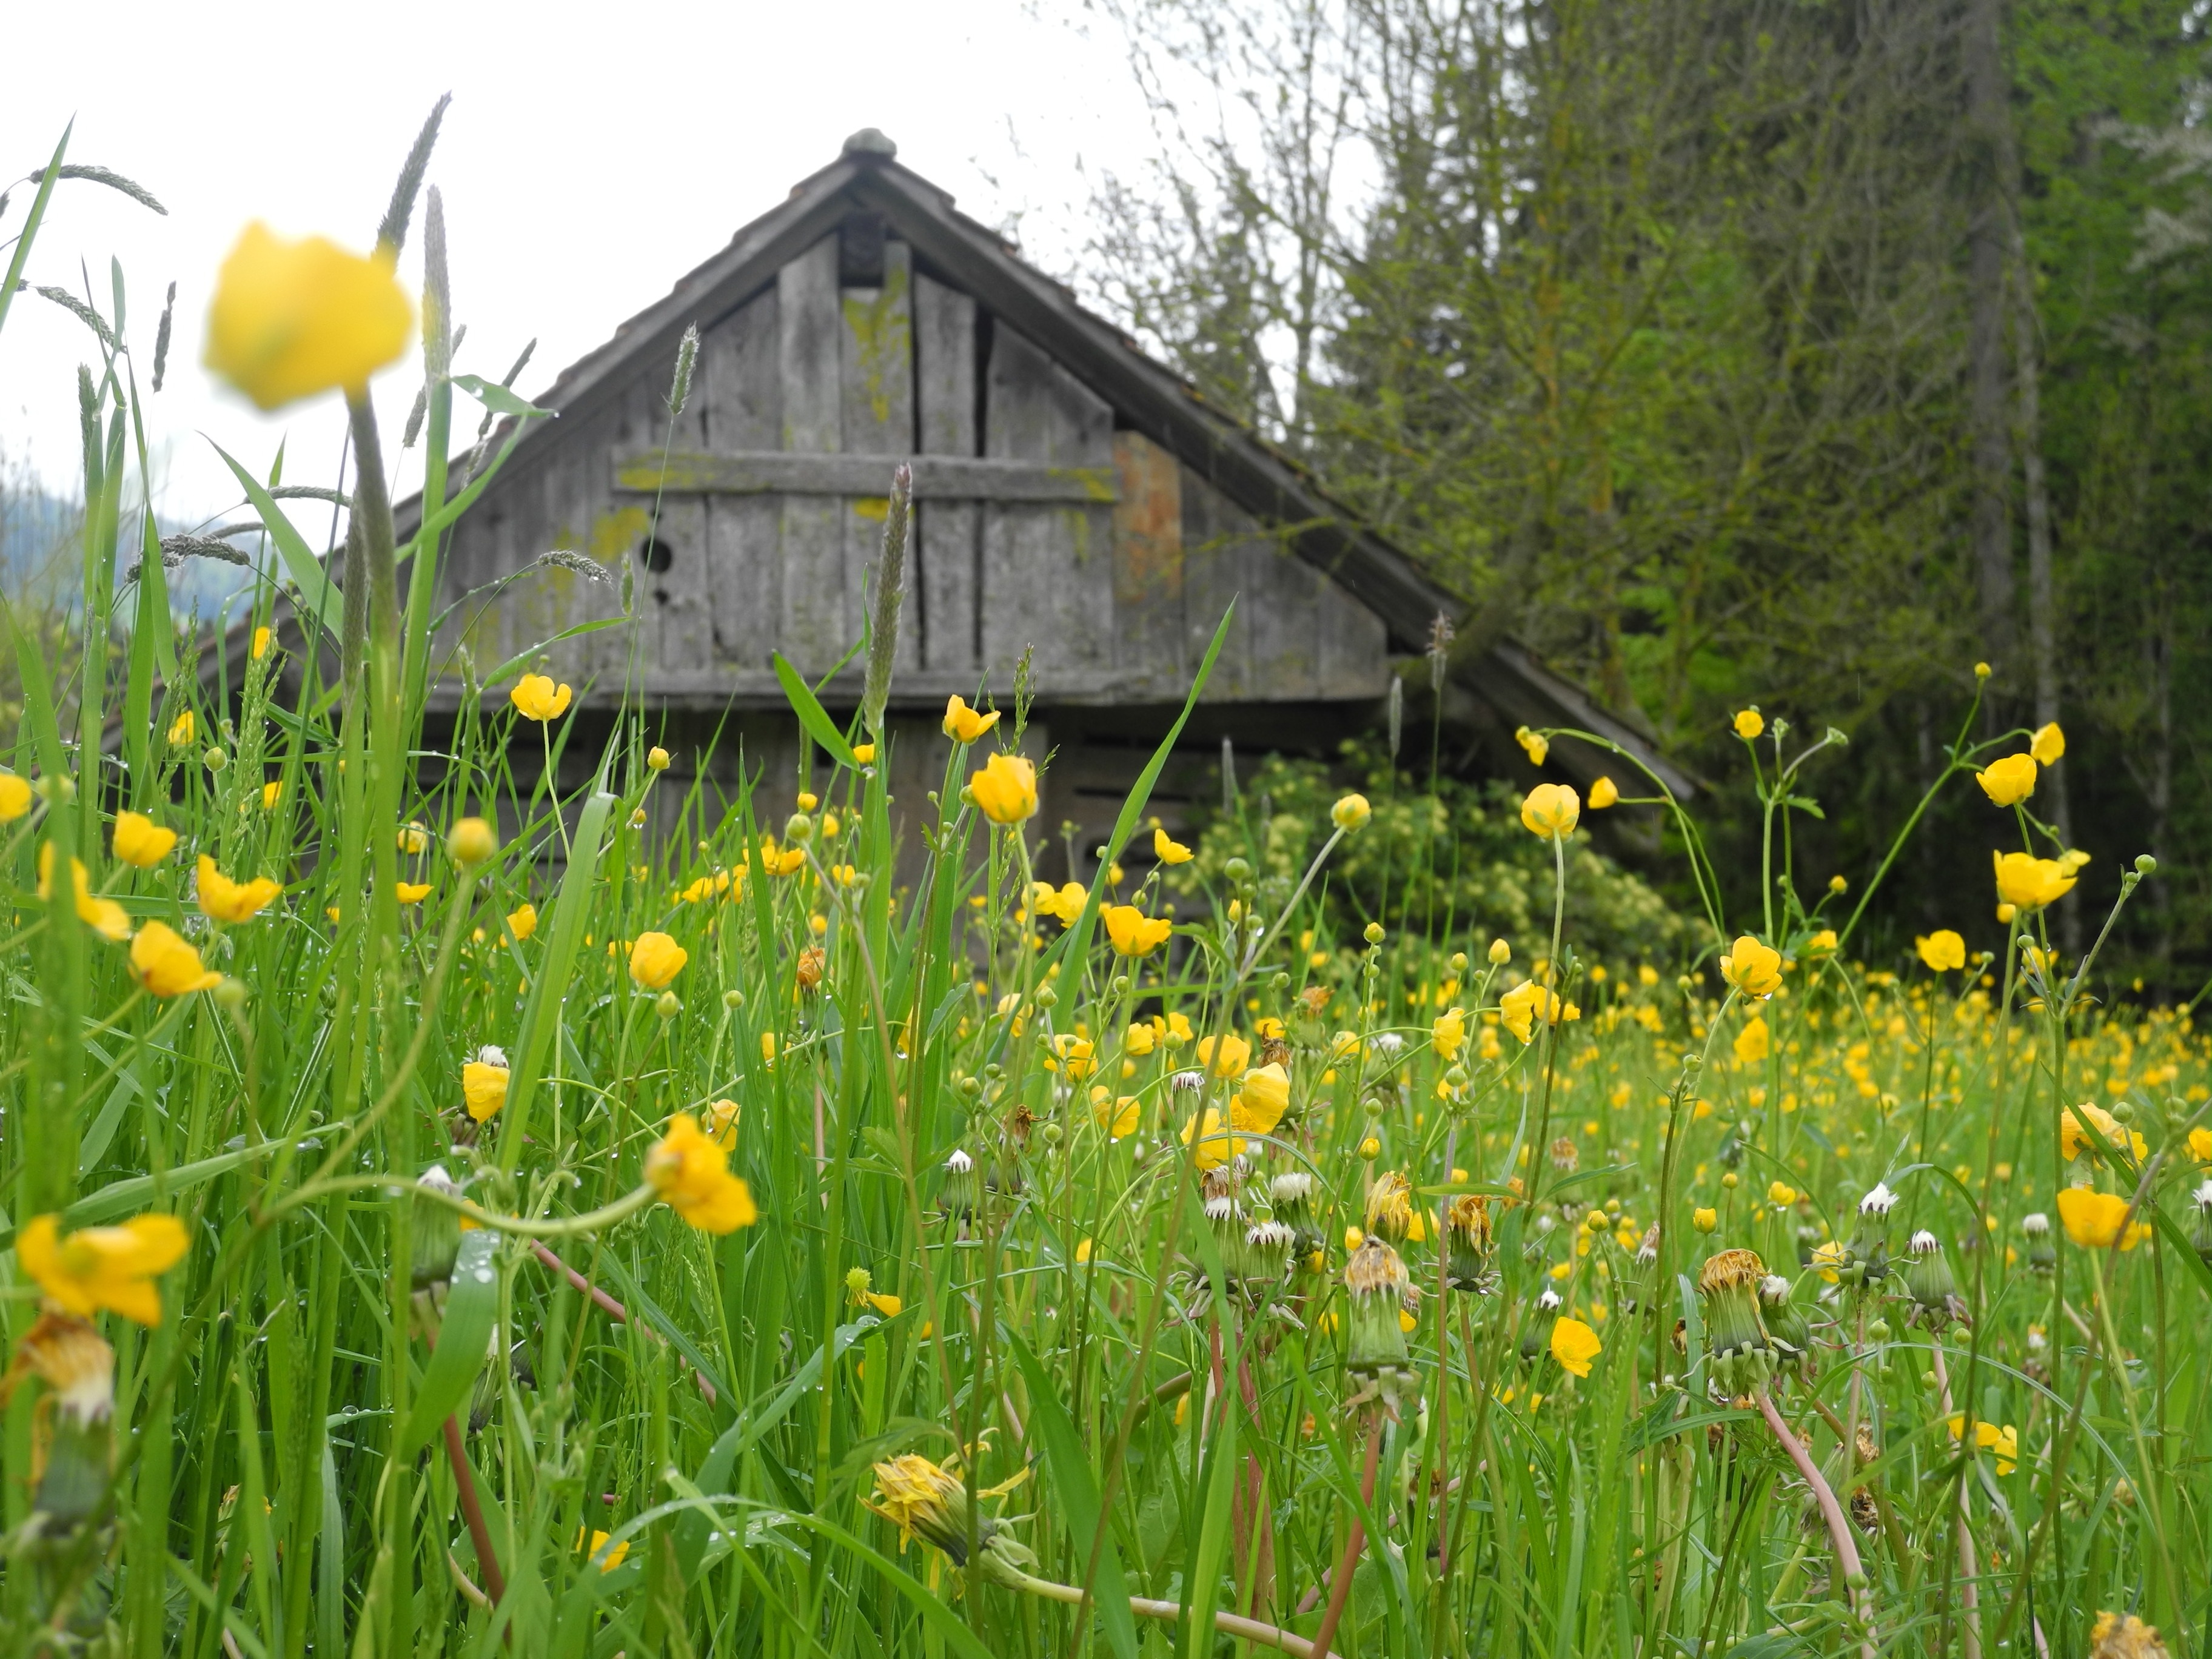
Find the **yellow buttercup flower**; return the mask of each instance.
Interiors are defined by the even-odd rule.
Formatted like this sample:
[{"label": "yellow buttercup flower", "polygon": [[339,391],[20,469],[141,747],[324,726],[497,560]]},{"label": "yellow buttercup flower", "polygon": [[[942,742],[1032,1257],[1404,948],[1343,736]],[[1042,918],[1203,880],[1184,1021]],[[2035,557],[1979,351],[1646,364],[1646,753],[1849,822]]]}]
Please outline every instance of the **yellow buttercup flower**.
[{"label": "yellow buttercup flower", "polygon": [[264,784],[261,793],[261,804],[264,811],[273,811],[280,802],[285,787],[283,781],[279,780],[268,781]]},{"label": "yellow buttercup flower", "polygon": [[1197,1057],[1201,1066],[1209,1068],[1214,1076],[1221,1078],[1235,1077],[1243,1072],[1249,1060],[1250,1048],[1248,1041],[1231,1033],[1217,1036],[1210,1036],[1200,1040],[1196,1048]]},{"label": "yellow buttercup flower", "polygon": [[992,755],[984,768],[972,774],[969,790],[978,809],[994,823],[1007,826],[1023,822],[1034,815],[1038,807],[1035,766],[1029,759],[1001,751]]},{"label": "yellow buttercup flower", "polygon": [[661,1199],[693,1227],[722,1235],[754,1224],[758,1215],[746,1183],[726,1171],[726,1152],[689,1114],[676,1115],[666,1134],[647,1155],[643,1172]]},{"label": "yellow buttercup flower", "polygon": [[626,1540],[608,1548],[609,1533],[603,1530],[591,1530],[588,1548],[586,1552],[584,1530],[580,1528],[576,1548],[587,1553],[587,1558],[597,1565],[602,1573],[611,1572],[622,1565],[629,1551],[629,1542]]},{"label": "yellow buttercup flower", "polygon": [[1754,1014],[1743,1026],[1733,1041],[1732,1048],[1739,1063],[1746,1065],[1756,1064],[1767,1059],[1771,1052],[1770,1029],[1762,1017]]},{"label": "yellow buttercup flower", "polygon": [[1245,1072],[1241,1088],[1230,1104],[1232,1127],[1256,1135],[1272,1134],[1286,1111],[1290,1098],[1289,1079],[1281,1064],[1274,1062]]},{"label": "yellow buttercup flower", "polygon": [[410,907],[420,903],[429,894],[431,888],[428,883],[395,882],[394,890],[398,903],[403,907]]},{"label": "yellow buttercup flower", "polygon": [[211,857],[203,854],[198,860],[198,902],[202,912],[216,921],[234,924],[248,921],[283,891],[281,884],[264,877],[240,883],[222,876]]},{"label": "yellow buttercup flower", "polygon": [[1797,1190],[1782,1181],[1777,1180],[1771,1183],[1768,1192],[1769,1201],[1778,1207],[1789,1206],[1795,1203],[1798,1196]]},{"label": "yellow buttercup flower", "polygon": [[1548,739],[1542,734],[1534,732],[1524,726],[1516,729],[1514,737],[1533,765],[1540,768],[1545,764],[1548,755]]},{"label": "yellow buttercup flower", "polygon": [[180,711],[167,732],[167,743],[173,747],[185,747],[193,744],[196,733],[196,722],[193,712],[189,707]]},{"label": "yellow buttercup flower", "polygon": [[511,1074],[508,1066],[480,1058],[465,1063],[461,1075],[467,1115],[480,1124],[487,1121],[504,1107]]},{"label": "yellow buttercup flower", "polygon": [[139,868],[148,868],[161,861],[175,845],[177,832],[159,827],[149,818],[135,811],[125,811],[118,812],[112,843],[116,858]]},{"label": "yellow buttercup flower", "polygon": [[1150,1020],[1142,1020],[1131,1023],[1125,1032],[1124,1048],[1127,1054],[1139,1056],[1148,1055],[1154,1052],[1159,1038],[1164,1033],[1164,1024],[1156,1024]]},{"label": "yellow buttercup flower", "polygon": [[2119,1239],[2131,1206],[2127,1198],[2116,1194],[2100,1193],[2087,1188],[2068,1188],[2058,1192],[2056,1204],[2067,1234],[2076,1245],[2086,1249],[2106,1249]]},{"label": "yellow buttercup flower", "polygon": [[11,823],[25,816],[29,811],[33,799],[33,793],[27,781],[11,772],[0,772],[0,823]]},{"label": "yellow buttercup flower", "polygon": [[996,726],[1000,718],[1000,711],[994,710],[986,714],[971,708],[957,694],[949,697],[942,725],[943,733],[962,744],[972,744]]},{"label": "yellow buttercup flower", "polygon": [[1156,827],[1153,844],[1155,855],[1161,863],[1170,866],[1181,865],[1190,860],[1194,855],[1192,848],[1169,837],[1164,828]]},{"label": "yellow buttercup flower", "polygon": [[1738,712],[1733,718],[1732,726],[1735,735],[1746,741],[1754,740],[1762,735],[1765,728],[1765,722],[1759,710],[1754,705]]},{"label": "yellow buttercup flower", "polygon": [[1095,1068],[1095,1046],[1090,1040],[1073,1032],[1054,1034],[1050,1042],[1050,1056],[1044,1061],[1048,1070],[1063,1070],[1071,1081],[1090,1075]]},{"label": "yellow buttercup flower", "polygon": [[535,933],[539,918],[533,904],[526,902],[515,910],[508,914],[505,919],[508,932],[518,943],[527,939]]},{"label": "yellow buttercup flower", "polygon": [[1525,1045],[1532,1042],[1535,1023],[1540,1018],[1552,1024],[1580,1019],[1579,1006],[1564,1002],[1555,993],[1531,980],[1514,988],[1500,998],[1500,1017],[1505,1026]]},{"label": "yellow buttercup flower", "polygon": [[1930,934],[1916,938],[1916,950],[1921,962],[1932,971],[1942,972],[1963,968],[1966,959],[1963,938],[1954,930],[1941,929]]},{"label": "yellow buttercup flower", "polygon": [[[88,872],[82,860],[72,857],[70,862],[76,911],[79,920],[112,942],[120,942],[131,937],[129,915],[117,902],[94,895],[90,890]],[[37,896],[42,900],[50,898],[53,844],[50,840],[40,847],[38,860]]]},{"label": "yellow buttercup flower", "polygon": [[1079,919],[1088,899],[1088,890],[1079,883],[1070,882],[1055,890],[1050,883],[1038,882],[1033,887],[1031,892],[1031,908],[1040,915],[1057,919],[1064,927],[1072,926]]},{"label": "yellow buttercup flower", "polygon": [[871,743],[861,743],[852,745],[852,753],[855,761],[863,767],[873,763],[877,752],[876,744]]},{"label": "yellow buttercup flower", "polygon": [[2191,1154],[2198,1162],[2212,1164],[2212,1128],[2199,1125],[2190,1131],[2187,1142]]},{"label": "yellow buttercup flower", "polygon": [[2063,731],[2057,722],[2051,722],[2037,729],[2032,736],[2029,753],[2040,766],[2049,767],[2062,758],[2067,750]]},{"label": "yellow buttercup flower", "polygon": [[1431,1027],[1432,1045],[1438,1057],[1448,1062],[1454,1060],[1468,1039],[1464,1012],[1455,1006],[1448,1010],[1433,1022]]},{"label": "yellow buttercup flower", "polygon": [[[2062,1152],[2066,1161],[2073,1162],[2082,1149],[2087,1147],[2094,1156],[2101,1156],[2104,1146],[2130,1148],[2138,1163],[2148,1155],[2148,1142],[2141,1133],[2129,1129],[2109,1112],[2093,1103],[2084,1102],[2063,1112],[2061,1122]],[[2084,1122],[2094,1128],[2102,1145],[2092,1140]]]},{"label": "yellow buttercup flower", "polygon": [[525,718],[544,724],[559,717],[569,706],[573,689],[564,683],[556,684],[549,676],[526,673],[510,691],[510,702]]},{"label": "yellow buttercup flower", "polygon": [[1608,775],[1602,775],[1590,786],[1587,804],[1592,810],[1603,810],[1616,805],[1620,798],[1618,787]]},{"label": "yellow buttercup flower", "polygon": [[1147,918],[1133,905],[1107,906],[1103,917],[1110,942],[1116,953],[1127,957],[1142,957],[1149,954],[1169,939],[1173,926],[1166,918]]},{"label": "yellow buttercup flower", "polygon": [[1579,819],[1580,800],[1575,791],[1569,786],[1547,783],[1536,786],[1525,798],[1521,809],[1521,821],[1530,832],[1546,840],[1563,840],[1572,834]]},{"label": "yellow buttercup flower", "polygon": [[1578,1377],[1589,1376],[1593,1361],[1601,1352],[1603,1345],[1592,1327],[1577,1318],[1563,1316],[1555,1321],[1550,1340],[1550,1352],[1564,1369]]},{"label": "yellow buttercup flower", "polygon": [[2036,761],[2031,753],[2002,757],[1975,776],[1990,801],[1999,807],[2009,807],[2031,797],[2035,787],[2038,769]]},{"label": "yellow buttercup flower", "polygon": [[1115,1097],[1109,1090],[1101,1086],[1091,1091],[1092,1110],[1097,1121],[1111,1139],[1119,1139],[1134,1132],[1141,1121],[1140,1102],[1137,1097],[1125,1096]]},{"label": "yellow buttercup flower", "polygon": [[1217,1169],[1244,1152],[1249,1145],[1243,1139],[1231,1134],[1218,1109],[1207,1108],[1200,1122],[1196,1117],[1186,1121],[1179,1138],[1188,1146],[1197,1137],[1194,1161],[1200,1170]]},{"label": "yellow buttercup flower", "polygon": [[1993,868],[2000,901],[2021,909],[2042,908],[2072,890],[2076,879],[2067,866],[2059,860],[2035,858],[2023,852],[1993,853]]},{"label": "yellow buttercup flower", "polygon": [[163,922],[149,921],[142,928],[131,945],[130,965],[132,975],[151,994],[167,999],[208,988],[220,982],[222,975],[204,968],[198,951]]},{"label": "yellow buttercup flower", "polygon": [[[1997,1474],[2001,1477],[2010,1475],[2018,1460],[2017,1432],[2014,1425],[2007,1425],[2001,1431],[1995,1425],[1977,1421],[1974,1430],[1977,1446],[1994,1452]],[[1947,1421],[1953,1441],[1963,1440],[1966,1420],[1964,1413],[1953,1413]]]},{"label": "yellow buttercup flower", "polygon": [[641,934],[631,947],[629,965],[632,980],[644,989],[658,991],[666,988],[688,963],[688,951],[665,933],[649,931]]},{"label": "yellow buttercup flower", "polygon": [[1781,983],[1781,957],[1779,952],[1748,934],[1739,937],[1719,963],[1723,979],[1749,996],[1762,1000],[1771,996]]},{"label": "yellow buttercup flower", "polygon": [[266,625],[256,627],[252,636],[250,653],[252,660],[258,662],[263,660],[268,653],[273,637],[271,629]]},{"label": "yellow buttercup flower", "polygon": [[265,411],[333,388],[358,393],[375,371],[395,360],[404,349],[412,325],[411,307],[393,271],[393,260],[382,251],[363,259],[320,236],[283,241],[258,221],[247,226],[221,268],[208,319],[204,365],[232,383]]},{"label": "yellow buttercup flower", "polygon": [[175,1265],[190,1247],[185,1224],[173,1215],[143,1214],[119,1225],[83,1228],[63,1238],[58,1233],[59,1217],[46,1213],[27,1223],[17,1240],[17,1260],[53,1304],[85,1319],[103,1308],[149,1327],[161,1322],[161,1303],[155,1279]]},{"label": "yellow buttercup flower", "polygon": [[427,849],[428,833],[426,827],[419,823],[410,823],[400,827],[397,833],[396,841],[397,849],[403,854],[411,855],[420,854]]},{"label": "yellow buttercup flower", "polygon": [[1356,793],[1345,795],[1336,801],[1331,810],[1332,821],[1340,832],[1351,833],[1362,829],[1372,819],[1371,805],[1364,796]]}]

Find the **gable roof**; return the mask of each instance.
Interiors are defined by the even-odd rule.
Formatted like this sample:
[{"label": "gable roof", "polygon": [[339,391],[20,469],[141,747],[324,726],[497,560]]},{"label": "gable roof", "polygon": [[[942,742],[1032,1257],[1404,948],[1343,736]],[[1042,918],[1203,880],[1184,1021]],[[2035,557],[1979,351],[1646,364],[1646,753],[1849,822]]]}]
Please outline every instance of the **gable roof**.
[{"label": "gable roof", "polygon": [[[1024,263],[995,231],[956,210],[950,195],[896,161],[892,142],[871,128],[848,138],[840,158],[794,186],[787,200],[737,231],[725,247],[678,281],[666,295],[621,325],[605,343],[565,368],[534,403],[554,412],[580,409],[635,372],[640,362],[669,362],[684,331],[696,324],[703,332],[775,282],[779,270],[839,227],[854,210],[876,212],[921,261],[1036,345],[1115,410],[1119,419],[1160,446],[1260,522],[1302,561],[1334,579],[1382,621],[1394,644],[1409,653],[1426,649],[1435,618],[1462,619],[1466,602],[1431,580],[1409,556],[1329,497],[1308,471],[1152,357],[1115,325],[1085,308],[1068,289]],[[1694,782],[1656,750],[1646,735],[1548,667],[1523,643],[1505,637],[1454,655],[1452,679],[1511,725],[1582,726],[1626,748],[1681,796],[1694,793]],[[1603,752],[1569,743],[1557,751],[1565,769],[1587,781],[1604,769]],[[419,495],[399,504],[396,514],[403,538],[420,516]],[[517,456],[551,434],[550,422],[524,434]]]}]

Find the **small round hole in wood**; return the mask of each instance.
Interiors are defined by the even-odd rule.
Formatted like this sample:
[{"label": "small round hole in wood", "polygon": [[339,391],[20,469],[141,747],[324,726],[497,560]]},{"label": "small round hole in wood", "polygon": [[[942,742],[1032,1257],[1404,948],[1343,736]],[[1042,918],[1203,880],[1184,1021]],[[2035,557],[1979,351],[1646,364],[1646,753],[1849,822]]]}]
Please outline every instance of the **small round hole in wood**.
[{"label": "small round hole in wood", "polygon": [[659,538],[648,536],[637,549],[637,556],[647,571],[655,574],[665,573],[672,568],[674,554],[671,544]]}]

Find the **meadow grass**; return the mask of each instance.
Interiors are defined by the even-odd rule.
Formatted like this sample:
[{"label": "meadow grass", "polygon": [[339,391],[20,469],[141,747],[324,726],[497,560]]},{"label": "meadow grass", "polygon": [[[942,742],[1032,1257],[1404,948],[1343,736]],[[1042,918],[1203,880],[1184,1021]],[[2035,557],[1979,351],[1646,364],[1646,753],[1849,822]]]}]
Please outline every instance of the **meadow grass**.
[{"label": "meadow grass", "polygon": [[[1227,811],[1189,866],[1148,811],[1168,735],[1086,882],[1049,886],[1020,739],[1028,705],[948,710],[907,863],[891,825],[889,702],[902,512],[890,514],[863,708],[836,718],[790,673],[800,775],[694,763],[678,799],[647,708],[627,701],[601,755],[566,756],[571,698],[531,653],[465,685],[451,728],[423,723],[434,620],[395,580],[434,578],[438,526],[395,547],[365,398],[343,599],[329,595],[270,479],[239,473],[294,582],[256,588],[242,682],[196,674],[204,645],[168,628],[158,539],[143,526],[135,581],[109,550],[143,428],[120,276],[84,397],[90,514],[83,617],[131,608],[139,625],[62,688],[19,636],[26,711],[1,801],[13,914],[3,947],[7,1401],[1,1628],[10,1652],[182,1655],[1304,1653],[1433,1655],[2132,1654],[2208,1650],[2206,1322],[2212,1227],[2207,1044],[2185,1011],[2132,1008],[2050,946],[2046,905],[2085,873],[2015,798],[1990,820],[2003,902],[2002,952],[1933,934],[1905,965],[1855,961],[1852,933],[1881,878],[1800,880],[1787,832],[1813,745],[1746,711],[1767,824],[1758,914],[1731,917],[1691,817],[1655,786],[1604,791],[1664,816],[1703,929],[1694,961],[1597,961],[1564,927],[1580,799],[1547,785],[1522,810],[1555,871],[1549,938],[1332,931],[1331,859],[1370,816],[1351,795],[1299,881],[1259,877],[1272,826]],[[1936,786],[2014,795],[2029,733],[1983,740],[1977,702]],[[437,457],[452,421],[434,303],[425,410]],[[397,254],[415,187],[381,237]]]}]

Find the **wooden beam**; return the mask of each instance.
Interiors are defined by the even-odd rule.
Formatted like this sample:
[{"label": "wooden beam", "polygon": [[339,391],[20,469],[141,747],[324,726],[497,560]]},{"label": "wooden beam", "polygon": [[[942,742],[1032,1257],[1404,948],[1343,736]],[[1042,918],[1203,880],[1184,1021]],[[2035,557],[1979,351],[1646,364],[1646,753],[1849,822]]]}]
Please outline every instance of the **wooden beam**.
[{"label": "wooden beam", "polygon": [[[893,460],[880,455],[770,451],[669,453],[652,450],[617,454],[613,462],[616,489],[633,493],[774,494],[850,497],[882,496],[888,492]],[[1120,499],[1119,482],[1112,467],[1058,466],[1024,461],[927,454],[912,457],[915,500],[977,500],[1046,503],[1112,504]]]}]

